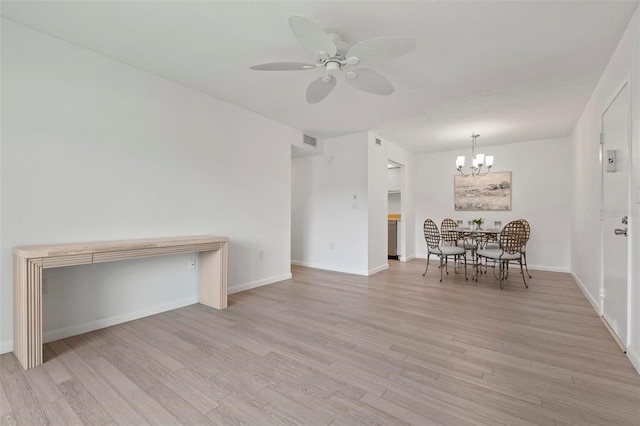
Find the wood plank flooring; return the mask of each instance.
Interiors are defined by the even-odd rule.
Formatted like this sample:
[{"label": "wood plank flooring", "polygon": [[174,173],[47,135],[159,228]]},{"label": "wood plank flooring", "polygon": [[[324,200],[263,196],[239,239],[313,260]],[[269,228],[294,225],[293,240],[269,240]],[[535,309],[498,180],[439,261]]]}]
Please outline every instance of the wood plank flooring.
[{"label": "wood plank flooring", "polygon": [[569,275],[532,270],[529,290],[524,288],[519,272],[512,273],[502,291],[490,273],[474,282],[452,272],[440,283],[435,261],[423,278],[424,259],[405,263],[392,261],[390,269],[367,278],[293,266],[293,279],[229,296],[227,311],[194,305],[44,345],[44,365],[24,372],[12,353],[0,356],[0,413],[2,425],[152,425],[246,424],[251,425],[349,425],[366,424],[401,425],[640,425],[640,378]]}]

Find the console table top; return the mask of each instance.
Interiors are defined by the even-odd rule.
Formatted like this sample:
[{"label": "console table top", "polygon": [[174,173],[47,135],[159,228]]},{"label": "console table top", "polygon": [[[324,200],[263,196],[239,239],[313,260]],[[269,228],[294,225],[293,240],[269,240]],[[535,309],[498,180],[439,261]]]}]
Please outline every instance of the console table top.
[{"label": "console table top", "polygon": [[13,254],[25,258],[39,258],[87,254],[106,252],[168,247],[178,246],[228,242],[228,237],[203,235],[189,236],[158,238],[125,240],[58,244],[42,245],[22,246],[13,248]]}]

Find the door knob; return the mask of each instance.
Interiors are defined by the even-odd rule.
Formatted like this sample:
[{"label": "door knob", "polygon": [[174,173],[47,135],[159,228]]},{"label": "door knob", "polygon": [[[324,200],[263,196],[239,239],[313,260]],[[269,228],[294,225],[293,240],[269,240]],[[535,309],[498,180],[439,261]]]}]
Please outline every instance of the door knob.
[{"label": "door knob", "polygon": [[615,229],[615,235],[622,235],[627,236],[627,228],[623,229]]}]

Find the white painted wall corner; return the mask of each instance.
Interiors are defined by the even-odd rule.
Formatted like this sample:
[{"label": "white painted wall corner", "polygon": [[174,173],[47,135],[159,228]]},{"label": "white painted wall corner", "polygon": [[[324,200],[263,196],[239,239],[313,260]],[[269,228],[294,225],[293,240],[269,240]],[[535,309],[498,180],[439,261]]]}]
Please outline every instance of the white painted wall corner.
[{"label": "white painted wall corner", "polygon": [[591,294],[586,287],[577,276],[574,272],[570,272],[570,274],[578,285],[581,290],[596,312],[600,316],[602,316],[602,311],[600,303]]},{"label": "white painted wall corner", "polygon": [[377,267],[369,269],[368,274],[368,275],[372,275],[376,273],[380,272],[384,270],[389,269],[389,264],[387,263],[388,264],[381,265]]}]

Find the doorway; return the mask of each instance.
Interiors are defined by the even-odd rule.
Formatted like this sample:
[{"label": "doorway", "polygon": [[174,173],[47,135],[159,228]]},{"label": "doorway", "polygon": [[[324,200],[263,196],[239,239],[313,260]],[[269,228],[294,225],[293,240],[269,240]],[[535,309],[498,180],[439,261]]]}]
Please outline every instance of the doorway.
[{"label": "doorway", "polygon": [[402,233],[403,226],[402,217],[402,194],[401,190],[402,186],[402,165],[389,160],[387,163],[387,179],[388,187],[387,196],[388,202],[387,206],[388,220],[388,259],[398,260],[403,256],[404,252]]},{"label": "doorway", "polygon": [[627,237],[627,221],[629,202],[630,104],[629,85],[625,83],[602,115],[601,128],[602,188],[602,209],[601,213],[602,231],[602,277],[601,298],[603,317],[624,351],[628,343],[627,335],[628,315],[627,305],[629,288],[628,284],[629,272],[628,265],[629,241]]}]

